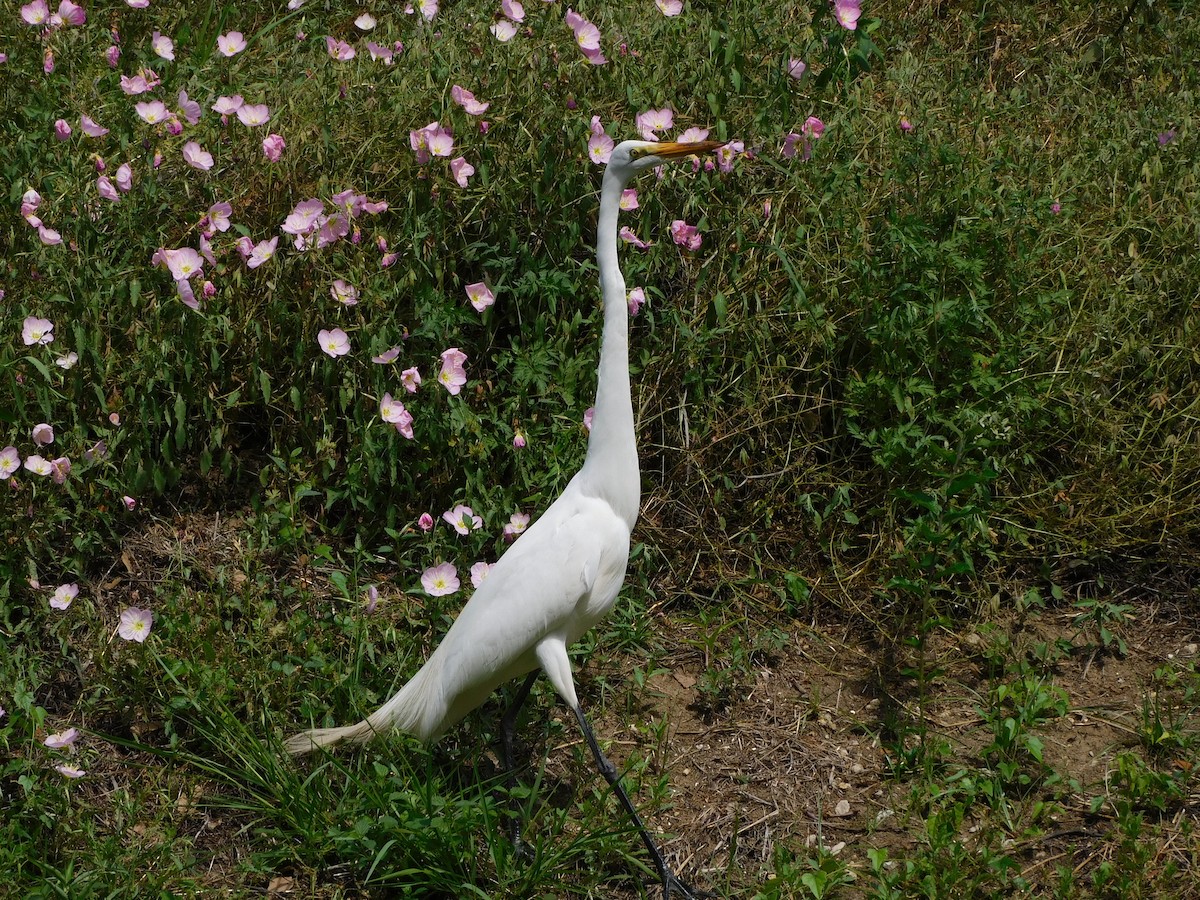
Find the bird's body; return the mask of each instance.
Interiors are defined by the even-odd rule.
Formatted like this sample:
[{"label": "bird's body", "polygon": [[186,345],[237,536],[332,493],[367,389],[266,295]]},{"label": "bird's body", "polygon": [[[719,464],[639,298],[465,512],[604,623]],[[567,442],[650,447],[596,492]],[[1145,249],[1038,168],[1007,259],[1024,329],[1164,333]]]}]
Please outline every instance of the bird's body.
[{"label": "bird's body", "polygon": [[[640,502],[640,482],[629,377],[627,297],[617,258],[617,221],[622,191],[634,174],[671,159],[719,148],[715,141],[690,144],[628,141],[615,147],[604,174],[597,232],[597,259],[605,310],[592,428],[584,464],[558,499],[515,542],[492,567],[432,655],[411,680],[369,717],[354,725],[304,731],[286,740],[286,750],[296,756],[346,740],[362,743],[377,735],[397,728],[430,743],[480,705],[499,685],[541,668],[574,713],[600,769],[639,830],[661,878],[666,899],[674,890],[686,898],[697,896],[672,874],[620,785],[619,776],[595,740],[575,693],[567,648],[612,610],[626,573],[631,537]],[[504,719],[506,746],[510,742],[514,708]],[[532,682],[531,675],[518,694],[518,706]]]},{"label": "bird's body", "polygon": [[[540,655],[561,653],[565,664],[567,648],[611,611],[623,581],[628,559],[630,527],[603,498],[586,495],[581,471],[548,510],[523,533],[492,568],[426,663],[386,704],[357,725],[303,732],[290,739],[285,748],[293,755],[346,740],[362,743],[379,733],[398,729],[431,743],[478,706],[500,685],[538,668]],[[567,670],[566,689],[571,703],[575,693]],[[563,696],[565,687],[548,671],[556,690]]]}]

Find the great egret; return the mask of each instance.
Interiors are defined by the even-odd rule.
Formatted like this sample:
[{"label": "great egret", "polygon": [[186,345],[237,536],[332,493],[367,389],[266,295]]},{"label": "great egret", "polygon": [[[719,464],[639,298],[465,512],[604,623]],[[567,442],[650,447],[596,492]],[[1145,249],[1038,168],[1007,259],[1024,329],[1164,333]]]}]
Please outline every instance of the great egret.
[{"label": "great egret", "polygon": [[635,174],[673,159],[718,149],[722,143],[707,141],[693,143],[626,141],[614,148],[603,176],[598,219],[597,258],[605,314],[592,427],[584,464],[560,496],[535,523],[522,534],[491,569],[424,666],[394,696],[362,722],[345,727],[312,729],[289,738],[284,747],[295,756],[345,740],[363,743],[377,734],[397,728],[431,743],[478,706],[502,683],[529,673],[501,724],[506,756],[510,757],[516,713],[528,694],[540,666],[576,718],[599,769],[639,831],[662,882],[665,900],[675,893],[684,898],[699,896],[672,873],[621,785],[617,770],[602,752],[576,696],[567,648],[611,611],[626,573],[631,535],[640,505],[640,480],[629,375],[627,294],[617,258],[618,216],[621,193]]}]

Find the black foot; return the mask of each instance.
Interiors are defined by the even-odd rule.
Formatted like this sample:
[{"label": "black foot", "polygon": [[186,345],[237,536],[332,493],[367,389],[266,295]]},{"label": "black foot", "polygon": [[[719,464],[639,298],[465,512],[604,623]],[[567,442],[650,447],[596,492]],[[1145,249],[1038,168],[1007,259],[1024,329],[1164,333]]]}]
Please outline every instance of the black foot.
[{"label": "black foot", "polygon": [[667,871],[663,879],[663,900],[671,900],[675,898],[679,900],[706,900],[706,898],[718,898],[715,894],[692,887],[682,881],[672,873]]},{"label": "black foot", "polygon": [[535,857],[535,853],[523,840],[521,834],[521,823],[515,814],[509,825],[509,836],[515,858],[527,862],[532,862]]}]

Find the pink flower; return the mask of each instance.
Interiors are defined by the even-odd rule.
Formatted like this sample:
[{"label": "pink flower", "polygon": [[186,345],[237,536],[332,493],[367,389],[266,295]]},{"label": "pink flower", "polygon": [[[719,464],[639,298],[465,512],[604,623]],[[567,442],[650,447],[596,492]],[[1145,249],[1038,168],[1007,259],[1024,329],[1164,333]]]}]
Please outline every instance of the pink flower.
[{"label": "pink flower", "polygon": [[120,56],[120,47],[114,44],[109,46],[106,51],[105,57],[110,68],[116,68],[119,62]]},{"label": "pink flower", "polygon": [[450,165],[450,169],[452,176],[460,187],[467,187],[469,177],[475,174],[475,168],[466,161],[464,157],[460,156],[451,161]]},{"label": "pink flower", "polygon": [[696,226],[689,225],[682,219],[671,222],[671,233],[673,241],[678,245],[683,246],[688,250],[693,251],[699,249],[701,242],[701,237]]},{"label": "pink flower", "polygon": [[236,109],[236,114],[240,122],[247,127],[254,127],[265,124],[270,120],[270,111],[266,104],[253,105],[244,103]]},{"label": "pink flower", "polygon": [[152,628],[153,616],[150,610],[134,607],[129,607],[122,611],[118,631],[119,636],[127,641],[135,641],[141,643],[147,639]]},{"label": "pink flower", "polygon": [[232,31],[226,34],[218,36],[217,41],[217,47],[220,53],[226,57],[231,57],[245,49],[246,43],[243,34],[238,31]]},{"label": "pink flower", "polygon": [[441,353],[442,366],[438,376],[438,381],[453,395],[459,394],[467,379],[464,363],[468,359],[467,355],[457,348],[451,348]]},{"label": "pink flower", "polygon": [[214,164],[214,160],[211,154],[203,150],[197,142],[190,141],[184,144],[182,151],[184,160],[193,167],[205,171],[210,171]]},{"label": "pink flower", "polygon": [[127,511],[133,511],[137,504],[136,498],[126,495],[122,497],[122,503],[125,507]]},{"label": "pink flower", "polygon": [[[79,589],[77,584],[73,583],[59,585],[54,591],[49,603],[52,608],[60,610],[66,610],[77,596]],[[53,746],[48,743],[47,746]]]},{"label": "pink flower", "polygon": [[377,24],[377,20],[371,14],[364,12],[355,19],[355,26],[365,32],[373,30]]},{"label": "pink flower", "polygon": [[795,133],[790,133],[784,137],[784,143],[780,151],[782,156],[789,159],[794,158],[796,154],[796,145],[802,139],[802,135]]},{"label": "pink flower", "polygon": [[426,569],[421,576],[421,583],[427,594],[432,597],[452,595],[460,589],[460,582],[455,567],[449,563],[443,563],[437,566]]},{"label": "pink flower", "polygon": [[506,19],[502,19],[493,23],[488,29],[498,41],[503,42],[511,41],[516,34],[518,29],[516,24]]},{"label": "pink flower", "polygon": [[21,467],[21,459],[19,453],[15,447],[10,445],[0,451],[0,480],[6,480],[13,476]]},{"label": "pink flower", "polygon": [[175,57],[173,41],[156,30],[152,35],[151,47],[157,56],[169,61],[174,61]]},{"label": "pink flower", "polygon": [[41,26],[47,24],[50,17],[49,8],[46,0],[34,0],[20,8],[20,14],[23,21],[29,25],[34,26]]},{"label": "pink flower", "polygon": [[120,202],[120,196],[116,188],[108,177],[103,175],[98,177],[96,184],[97,189],[101,197],[113,202]]},{"label": "pink flower", "polygon": [[328,55],[333,59],[340,61],[345,61],[355,58],[356,52],[354,48],[344,41],[328,36],[326,38],[326,46]]},{"label": "pink flower", "polygon": [[473,564],[470,569],[470,579],[473,587],[478,589],[483,581],[487,576],[491,567],[488,562],[480,561]]},{"label": "pink flower", "polygon": [[63,25],[77,26],[81,25],[86,22],[86,13],[84,9],[69,0],[62,0],[59,5],[57,11],[57,16]]},{"label": "pink flower", "polygon": [[181,248],[163,250],[163,258],[175,281],[187,280],[203,270],[203,260],[198,252],[191,248]]},{"label": "pink flower", "polygon": [[49,461],[38,455],[29,455],[24,462],[24,468],[31,473],[43,477],[53,474],[53,468]]},{"label": "pink flower", "polygon": [[442,518],[452,526],[459,535],[467,535],[473,530],[477,530],[482,527],[482,518],[476,515],[470,507],[460,504],[442,514]]},{"label": "pink flower", "polygon": [[[416,160],[418,164],[425,164],[435,155],[448,156],[452,149],[452,139],[449,133],[442,128],[439,122],[435,121],[422,128],[410,131],[410,145],[416,154]],[[436,138],[439,148],[442,152],[434,152],[433,143]]]},{"label": "pink flower", "polygon": [[319,199],[313,198],[298,203],[287,217],[280,230],[287,234],[298,235],[307,235],[319,227],[319,219],[324,211],[324,205]]},{"label": "pink flower", "polygon": [[401,382],[406,391],[410,393],[416,393],[422,380],[417,367],[412,367],[403,371],[401,375]]},{"label": "pink flower", "polygon": [[374,613],[377,608],[379,600],[379,594],[376,586],[372,585],[367,588],[367,600],[364,611],[369,615]]},{"label": "pink flower", "polygon": [[800,80],[806,72],[807,66],[804,61],[797,58],[789,58],[786,64],[786,71],[789,76],[796,80]]},{"label": "pink flower", "polygon": [[28,189],[22,196],[21,214],[28,219],[33,215],[40,206],[42,202],[42,198],[35,189]]},{"label": "pink flower", "polygon": [[244,101],[241,95],[234,95],[230,96],[221,96],[216,100],[211,108],[216,112],[224,117],[235,113],[244,105]]},{"label": "pink flower", "polygon": [[466,293],[470,303],[476,311],[482,312],[494,303],[495,298],[493,293],[487,285],[483,282],[466,285]]},{"label": "pink flower", "polygon": [[802,128],[802,132],[804,136],[815,140],[822,137],[826,127],[822,120],[814,116],[811,116],[806,119]]},{"label": "pink flower", "polygon": [[68,140],[71,134],[71,126],[63,119],[58,119],[54,124],[54,128],[56,137],[60,142]]},{"label": "pink flower", "polygon": [[645,291],[641,286],[629,291],[627,299],[629,313],[630,317],[638,315],[641,307],[646,301]]},{"label": "pink flower", "polygon": [[628,211],[639,208],[638,196],[636,189],[624,189],[619,202],[619,208],[623,211]]},{"label": "pink flower", "polygon": [[1053,202],[1050,207],[1051,212],[1056,215],[1060,214],[1061,210],[1061,204],[1058,202]]},{"label": "pink flower", "polygon": [[523,449],[527,446],[527,440],[525,434],[520,431],[515,431],[512,443],[514,449],[518,450]]},{"label": "pink flower", "polygon": [[78,361],[78,354],[72,351],[63,356],[58,357],[55,361],[56,365],[65,370],[73,368]]},{"label": "pink flower", "polygon": [[282,152],[285,148],[286,144],[283,137],[275,133],[271,133],[263,140],[262,145],[263,152],[266,159],[271,162],[277,162],[281,158]]},{"label": "pink flower", "polygon": [[67,778],[76,779],[80,778],[86,775],[86,771],[72,765],[64,763],[54,765],[55,770]]},{"label": "pink flower", "polygon": [[81,123],[81,129],[88,137],[102,137],[110,132],[108,129],[99,125],[88,115],[82,114],[80,119]]},{"label": "pink flower", "polygon": [[39,234],[39,238],[44,245],[51,246],[62,244],[62,239],[59,232],[40,224],[38,228]]},{"label": "pink flower", "polygon": [[652,141],[658,140],[658,132],[664,131],[671,128],[673,124],[673,111],[669,108],[665,107],[661,109],[647,109],[635,117],[635,126],[645,140]]},{"label": "pink flower", "polygon": [[118,167],[115,177],[116,186],[123,192],[127,192],[131,190],[132,186],[132,171],[131,167],[127,162]]},{"label": "pink flower", "polygon": [[134,77],[121,76],[121,86],[123,91],[128,94],[133,95],[144,93],[158,86],[162,81],[153,70],[143,68]]},{"label": "pink flower", "polygon": [[486,111],[490,104],[486,102],[482,102],[476,99],[473,93],[457,85],[453,85],[451,91],[451,99],[460,105],[469,115],[479,115]]},{"label": "pink flower", "polygon": [[573,32],[576,43],[589,61],[595,65],[601,65],[607,62],[600,49],[600,42],[601,36],[598,27],[569,8],[564,19]]},{"label": "pink flower", "polygon": [[278,236],[267,240],[261,241],[254,245],[252,250],[247,260],[247,267],[253,269],[259,267],[274,256],[278,242]]},{"label": "pink flower", "polygon": [[428,150],[433,156],[440,157],[449,157],[453,151],[453,139],[451,133],[447,130],[443,128],[438,128],[428,136]]},{"label": "pink flower", "polygon": [[501,0],[501,12],[504,16],[513,21],[519,23],[524,20],[525,14],[522,4],[516,0]]},{"label": "pink flower", "polygon": [[378,364],[389,364],[393,362],[398,358],[401,349],[398,345],[377,356],[372,357],[372,362]]},{"label": "pink flower", "polygon": [[53,443],[55,437],[53,429],[48,423],[40,423],[32,429],[31,437],[35,444],[40,447]]},{"label": "pink flower", "polygon": [[227,202],[218,202],[210,207],[205,217],[212,229],[222,232],[226,232],[230,227],[231,223],[229,217],[232,213],[232,206]]},{"label": "pink flower", "polygon": [[682,0],[655,0],[656,5],[663,15],[669,17],[679,16],[682,11]]},{"label": "pink flower", "polygon": [[434,526],[434,520],[430,513],[425,512],[418,518],[418,525],[422,531],[427,532],[431,531]]},{"label": "pink flower", "polygon": [[629,226],[622,226],[619,232],[619,236],[624,242],[629,243],[640,249],[647,249],[651,244],[640,239],[632,230]]},{"label": "pink flower", "polygon": [[599,116],[593,116],[590,127],[591,133],[588,142],[588,153],[593,162],[599,165],[608,163],[615,145],[613,139],[607,135],[601,125]]},{"label": "pink flower", "polygon": [[186,91],[181,90],[178,95],[177,99],[179,112],[189,124],[194,125],[198,123],[202,114],[202,110],[200,104],[194,100],[190,100]]},{"label": "pink flower", "polygon": [[840,25],[847,30],[855,30],[861,13],[861,0],[833,0],[834,12],[835,17]]},{"label": "pink flower", "polygon": [[392,65],[395,51],[391,48],[377,44],[373,41],[367,41],[367,48],[372,60],[382,61],[387,65]]},{"label": "pink flower", "polygon": [[22,338],[25,345],[30,346],[37,344],[44,345],[54,341],[53,331],[54,325],[47,319],[30,316],[24,319],[22,331]]},{"label": "pink flower", "polygon": [[350,353],[350,346],[348,336],[340,327],[329,330],[321,329],[318,334],[318,344],[324,352],[334,359]]},{"label": "pink flower", "polygon": [[331,296],[337,301],[347,306],[352,306],[357,304],[359,295],[357,288],[341,279],[337,279],[333,283],[330,289]]},{"label": "pink flower", "polygon": [[583,419],[583,425],[585,429],[590,432],[592,428],[594,413],[595,412],[594,407],[590,407],[584,412]]},{"label": "pink flower", "polygon": [[511,541],[525,531],[529,523],[530,519],[530,515],[517,512],[511,515],[509,522],[504,525],[503,530],[503,536],[505,541]]},{"label": "pink flower", "polygon": [[52,479],[55,483],[60,485],[64,484],[71,471],[71,463],[69,457],[63,456],[50,461]]},{"label": "pink flower", "polygon": [[438,11],[439,5],[438,0],[418,0],[418,7],[423,17],[427,21],[432,21]]},{"label": "pink flower", "polygon": [[400,433],[409,440],[414,439],[413,424],[413,417],[407,410],[402,402],[393,399],[390,393],[385,393],[381,399],[380,406],[380,414],[382,419],[389,424],[393,424]]},{"label": "pink flower", "polygon": [[717,152],[718,165],[721,171],[727,173],[732,171],[734,161],[737,155],[745,150],[743,141],[732,141],[719,148]]},{"label": "pink flower", "polygon": [[906,117],[901,117],[899,124],[901,131],[907,133],[912,131],[914,126]]},{"label": "pink flower", "polygon": [[154,125],[164,121],[168,118],[169,112],[163,102],[159,101],[150,101],[135,103],[135,107],[138,114],[146,123]]},{"label": "pink flower", "polygon": [[51,734],[45,738],[43,742],[45,746],[54,749],[64,749],[72,746],[76,741],[80,735],[78,729],[71,727],[62,732]]}]

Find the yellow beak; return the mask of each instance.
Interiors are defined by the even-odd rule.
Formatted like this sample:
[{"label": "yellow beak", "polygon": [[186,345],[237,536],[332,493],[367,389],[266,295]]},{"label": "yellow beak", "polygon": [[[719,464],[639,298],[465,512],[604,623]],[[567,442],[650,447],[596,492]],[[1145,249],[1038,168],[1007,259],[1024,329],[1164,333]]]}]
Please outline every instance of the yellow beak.
[{"label": "yellow beak", "polygon": [[646,148],[641,153],[650,154],[668,159],[714,151],[725,145],[726,142],[714,141],[699,141],[697,142],[662,142]]}]

